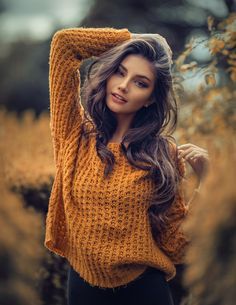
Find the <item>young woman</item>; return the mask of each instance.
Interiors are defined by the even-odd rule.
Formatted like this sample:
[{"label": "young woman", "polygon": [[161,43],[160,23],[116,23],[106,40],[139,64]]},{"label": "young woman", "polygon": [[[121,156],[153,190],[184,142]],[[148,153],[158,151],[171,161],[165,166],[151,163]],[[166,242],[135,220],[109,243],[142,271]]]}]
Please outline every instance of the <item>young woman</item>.
[{"label": "young woman", "polygon": [[[51,193],[46,223],[45,246],[51,251],[67,259],[69,264],[68,275],[68,305],[110,304],[163,305],[173,304],[168,282],[176,273],[175,265],[183,262],[185,250],[189,241],[181,230],[181,224],[188,212],[188,206],[184,199],[181,183],[185,173],[184,158],[189,161],[200,180],[207,157],[206,151],[192,144],[186,144],[181,147],[181,158],[174,139],[171,135],[175,128],[177,119],[177,107],[172,85],[171,66],[171,51],[165,39],[157,34],[138,35],[132,34],[126,29],[102,28],[70,28],[56,32],[52,40],[50,54],[50,124],[53,142],[56,173]],[[95,59],[88,72],[88,76],[81,93],[79,68],[82,61],[91,57]]]}]

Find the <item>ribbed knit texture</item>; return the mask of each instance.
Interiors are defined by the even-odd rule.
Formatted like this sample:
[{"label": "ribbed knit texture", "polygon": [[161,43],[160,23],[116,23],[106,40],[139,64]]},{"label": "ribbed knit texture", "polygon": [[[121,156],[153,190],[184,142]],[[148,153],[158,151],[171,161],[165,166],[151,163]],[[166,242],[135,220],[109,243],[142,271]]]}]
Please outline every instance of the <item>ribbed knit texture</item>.
[{"label": "ribbed knit texture", "polygon": [[[105,165],[98,157],[95,146],[95,136],[91,135],[87,138],[81,136],[82,124],[84,117],[84,110],[82,105],[75,96],[80,96],[79,87],[80,81],[79,68],[82,60],[92,56],[96,56],[116,45],[131,38],[130,33],[127,29],[99,28],[72,28],[61,30],[55,33],[51,42],[49,83],[50,87],[50,125],[52,136],[56,169],[55,177],[51,192],[46,222],[45,246],[51,251],[67,259],[74,269],[80,273],[81,277],[92,285],[103,287],[115,287],[126,284],[140,275],[149,265],[165,272],[167,281],[173,278],[176,272],[175,264],[183,262],[185,250],[188,241],[181,231],[181,224],[187,213],[181,188],[176,200],[169,212],[170,219],[167,229],[158,235],[158,243],[153,239],[147,211],[155,184],[150,178],[138,180],[147,173],[130,165],[123,152],[119,143],[109,143],[108,147],[114,152],[116,162],[111,176],[106,179],[103,175]],[[184,170],[183,159],[179,164],[182,174]]]}]

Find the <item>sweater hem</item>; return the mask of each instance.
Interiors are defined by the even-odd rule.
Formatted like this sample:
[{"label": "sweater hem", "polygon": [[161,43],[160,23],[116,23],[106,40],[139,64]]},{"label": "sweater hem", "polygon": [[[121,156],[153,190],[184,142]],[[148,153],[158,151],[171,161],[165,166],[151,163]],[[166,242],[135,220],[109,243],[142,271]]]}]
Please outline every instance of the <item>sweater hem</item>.
[{"label": "sweater hem", "polygon": [[61,250],[52,239],[47,239],[46,241],[45,239],[44,245],[47,249],[56,254],[64,258],[66,257],[65,252],[66,251]]},{"label": "sweater hem", "polygon": [[70,259],[68,255],[62,250],[63,248],[64,247],[60,248],[52,239],[48,239],[44,241],[44,246],[52,252],[66,259],[67,261],[71,266],[80,276],[85,281],[91,286],[95,286],[102,289],[107,288],[118,288],[118,287],[127,285],[131,282],[139,279],[140,276],[145,272],[148,267],[152,267],[163,271],[165,275],[165,280],[168,282],[173,279],[176,275],[176,271],[175,266],[173,273],[168,273],[161,268],[155,265],[155,264],[146,265],[145,264],[143,269],[135,274],[136,275],[128,275],[123,279],[115,284],[111,284],[111,281],[101,281],[101,282],[96,280],[92,281],[87,279],[82,272],[78,270],[77,267],[72,259]]},{"label": "sweater hem", "polygon": [[101,289],[108,288],[119,288],[119,287],[128,285],[131,282],[139,279],[139,276],[143,274],[144,273],[148,266],[149,265],[145,265],[143,269],[135,274],[136,275],[128,275],[123,279],[115,284],[111,284],[111,280],[110,282],[106,281],[103,281],[99,282],[95,280],[93,281],[89,281],[80,270],[79,272],[78,270],[73,262],[68,258],[66,258],[69,263],[74,270],[78,273],[81,278],[91,286],[94,286]]}]

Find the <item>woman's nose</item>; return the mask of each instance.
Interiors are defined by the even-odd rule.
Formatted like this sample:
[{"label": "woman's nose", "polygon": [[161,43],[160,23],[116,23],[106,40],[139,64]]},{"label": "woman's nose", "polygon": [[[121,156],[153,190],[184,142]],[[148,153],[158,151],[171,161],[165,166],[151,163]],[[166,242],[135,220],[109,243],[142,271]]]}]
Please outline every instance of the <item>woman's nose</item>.
[{"label": "woman's nose", "polygon": [[118,88],[123,91],[127,91],[128,89],[128,82],[129,81],[125,80],[123,81],[119,84]]}]

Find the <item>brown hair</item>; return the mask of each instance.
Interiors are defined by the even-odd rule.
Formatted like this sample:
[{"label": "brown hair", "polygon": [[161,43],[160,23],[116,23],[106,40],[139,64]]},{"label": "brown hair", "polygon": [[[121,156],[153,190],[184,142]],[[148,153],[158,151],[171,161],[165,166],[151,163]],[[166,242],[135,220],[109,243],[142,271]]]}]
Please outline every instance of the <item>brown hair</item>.
[{"label": "brown hair", "polygon": [[[149,60],[153,64],[156,73],[155,86],[152,95],[152,99],[153,103],[148,107],[143,107],[136,112],[130,128],[122,141],[122,151],[126,156],[130,164],[136,167],[147,171],[146,177],[150,177],[155,180],[156,186],[148,212],[153,230],[159,230],[165,223],[166,218],[165,213],[174,201],[176,195],[180,174],[177,169],[176,160],[170,150],[170,140],[176,141],[171,135],[176,128],[177,120],[177,103],[173,87],[173,81],[171,73],[171,57],[167,49],[160,40],[151,37],[131,39],[116,46],[97,57],[89,67],[86,79],[82,88],[82,96],[85,106],[85,122],[91,122],[94,127],[90,132],[95,132],[96,136],[96,147],[98,155],[102,161],[106,163],[104,174],[106,178],[112,170],[115,162],[114,155],[106,146],[116,129],[117,123],[115,116],[109,109],[106,104],[106,83],[110,76],[117,71],[119,65],[127,55],[134,54],[138,54]],[[125,142],[129,143],[127,149],[123,144]]]}]

